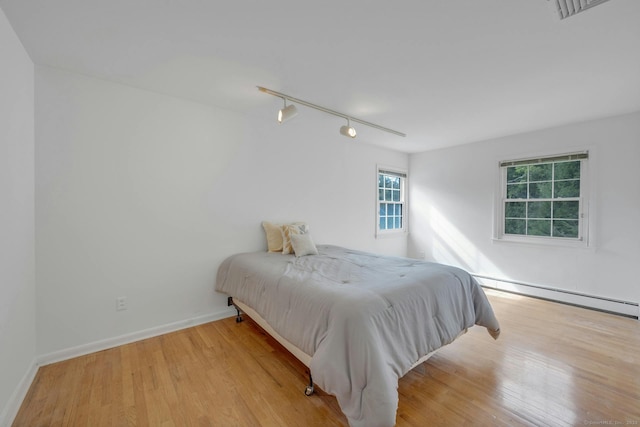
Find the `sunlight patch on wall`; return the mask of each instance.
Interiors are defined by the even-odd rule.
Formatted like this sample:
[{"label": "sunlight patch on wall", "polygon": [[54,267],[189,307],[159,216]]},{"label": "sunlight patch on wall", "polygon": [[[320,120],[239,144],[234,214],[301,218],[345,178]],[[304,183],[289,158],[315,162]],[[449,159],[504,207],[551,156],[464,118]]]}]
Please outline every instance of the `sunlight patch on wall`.
[{"label": "sunlight patch on wall", "polygon": [[429,209],[430,226],[433,232],[433,236],[431,244],[433,258],[439,263],[456,265],[466,269],[472,273],[477,273],[488,274],[499,277],[504,277],[503,273],[498,266],[494,263],[478,249],[476,245],[471,241],[437,209],[432,206]]}]

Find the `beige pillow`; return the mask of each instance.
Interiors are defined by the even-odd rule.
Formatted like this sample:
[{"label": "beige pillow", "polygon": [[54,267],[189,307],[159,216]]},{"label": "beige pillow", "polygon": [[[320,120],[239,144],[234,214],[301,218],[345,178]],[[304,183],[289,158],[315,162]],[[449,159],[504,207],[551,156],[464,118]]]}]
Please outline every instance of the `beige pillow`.
[{"label": "beige pillow", "polygon": [[304,234],[308,233],[308,224],[301,222],[297,222],[295,223],[282,225],[282,238],[283,242],[282,247],[282,254],[290,254],[294,253],[294,251],[291,242],[291,235],[296,234]]},{"label": "beige pillow", "polygon": [[292,246],[296,257],[299,257],[309,255],[318,255],[317,249],[309,233],[304,234],[291,234],[290,237]]},{"label": "beige pillow", "polygon": [[268,252],[282,252],[283,248],[282,225],[273,223],[267,221],[263,221],[262,223],[266,236],[268,248]]}]

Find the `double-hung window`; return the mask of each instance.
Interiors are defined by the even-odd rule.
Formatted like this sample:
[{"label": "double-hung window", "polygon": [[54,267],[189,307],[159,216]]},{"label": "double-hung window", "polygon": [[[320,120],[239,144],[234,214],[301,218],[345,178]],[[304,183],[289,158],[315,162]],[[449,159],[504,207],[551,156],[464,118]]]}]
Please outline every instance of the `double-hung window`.
[{"label": "double-hung window", "polygon": [[582,245],[586,244],[587,218],[585,214],[588,204],[586,186],[586,170],[588,153],[579,153],[522,160],[504,161],[500,163],[501,175],[501,196],[498,221],[498,238],[506,240],[561,242],[574,242]]},{"label": "double-hung window", "polygon": [[377,209],[377,230],[378,234],[387,234],[391,232],[406,231],[407,222],[406,199],[407,172],[403,171],[394,170],[387,168],[378,168],[378,186]]}]

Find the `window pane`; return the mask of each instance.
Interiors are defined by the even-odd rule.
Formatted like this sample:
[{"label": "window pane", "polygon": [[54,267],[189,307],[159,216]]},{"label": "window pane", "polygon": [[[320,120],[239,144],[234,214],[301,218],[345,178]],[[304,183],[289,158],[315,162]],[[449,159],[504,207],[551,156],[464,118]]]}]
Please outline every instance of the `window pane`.
[{"label": "window pane", "polygon": [[527,235],[544,236],[551,236],[551,220],[529,220],[527,224]]},{"label": "window pane", "polygon": [[584,160],[554,161],[551,157],[547,159],[533,159],[528,164],[523,162],[517,166],[505,166],[506,181],[504,189],[506,198],[503,202],[503,208],[504,234],[540,236],[570,238],[578,238],[580,231],[583,226],[580,214],[581,197],[586,197],[581,191],[581,170]]},{"label": "window pane", "polygon": [[506,219],[505,222],[505,234],[518,234],[522,235],[526,234],[526,221],[518,219]]},{"label": "window pane", "polygon": [[528,202],[528,218],[551,218],[551,201],[545,201],[543,202]]},{"label": "window pane", "polygon": [[505,217],[510,218],[526,218],[526,202],[505,202]]},{"label": "window pane", "polygon": [[553,220],[553,236],[558,237],[563,237],[578,238],[578,220]]},{"label": "window pane", "polygon": [[527,183],[523,184],[511,184],[507,185],[507,199],[527,199]]},{"label": "window pane", "polygon": [[580,180],[571,180],[569,181],[558,181],[554,183],[554,193],[556,198],[579,197],[580,195]]},{"label": "window pane", "polygon": [[555,163],[555,180],[574,179],[580,179],[580,161],[572,161],[568,162]]},{"label": "window pane", "polygon": [[507,168],[507,182],[510,183],[527,182],[527,172],[528,166],[514,166]]},{"label": "window pane", "polygon": [[549,164],[531,165],[529,168],[529,181],[533,182],[536,181],[548,181],[552,179],[552,163],[547,163]]},{"label": "window pane", "polygon": [[553,216],[554,218],[567,219],[579,219],[579,201],[558,201],[553,203],[553,210],[554,208]]},{"label": "window pane", "polygon": [[551,198],[552,194],[551,189],[552,189],[551,182],[540,182],[536,183],[529,183],[529,199],[546,198]]},{"label": "window pane", "polygon": [[398,176],[378,173],[378,196],[379,202],[378,215],[379,219],[378,226],[379,230],[387,230],[402,229],[403,219],[403,190],[403,178]]}]

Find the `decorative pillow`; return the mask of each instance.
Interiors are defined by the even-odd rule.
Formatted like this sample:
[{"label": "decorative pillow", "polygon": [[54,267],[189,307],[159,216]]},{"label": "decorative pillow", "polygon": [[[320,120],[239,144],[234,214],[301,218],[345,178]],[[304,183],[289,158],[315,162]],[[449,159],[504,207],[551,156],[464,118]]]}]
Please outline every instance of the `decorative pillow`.
[{"label": "decorative pillow", "polygon": [[262,225],[265,231],[267,242],[268,248],[268,252],[282,252],[283,248],[282,225],[273,223],[267,221],[263,221]]},{"label": "decorative pillow", "polygon": [[282,235],[283,245],[282,254],[288,254],[295,253],[291,244],[291,235],[296,234],[304,234],[308,233],[308,224],[301,222],[297,222],[295,223],[282,225]]},{"label": "decorative pillow", "polygon": [[299,257],[309,255],[318,255],[317,249],[309,233],[304,234],[291,234],[290,237],[292,246],[296,257]]}]

